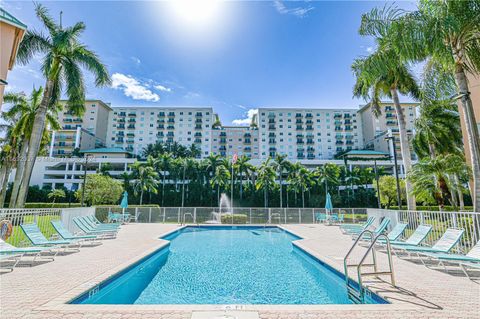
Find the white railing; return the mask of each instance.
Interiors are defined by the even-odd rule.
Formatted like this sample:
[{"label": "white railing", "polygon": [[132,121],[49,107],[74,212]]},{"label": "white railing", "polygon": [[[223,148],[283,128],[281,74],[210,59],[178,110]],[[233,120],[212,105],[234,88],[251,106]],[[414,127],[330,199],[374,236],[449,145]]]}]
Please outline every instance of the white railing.
[{"label": "white railing", "polygon": [[42,208],[36,209],[32,208],[14,209],[0,209],[0,220],[9,220],[12,224],[12,234],[7,240],[8,243],[18,247],[27,246],[32,245],[22,230],[20,226],[22,224],[36,223],[43,234],[48,238],[56,237],[56,232],[51,223],[52,220],[60,220],[71,233],[76,233],[80,231],[73,223],[73,217],[88,215],[93,215],[96,210],[92,207],[84,207],[82,208]]},{"label": "white railing", "polygon": [[[132,220],[141,223],[186,223],[201,224],[213,219],[213,214],[220,212],[219,207],[132,207],[126,209],[125,212],[133,216]],[[234,214],[242,215],[246,216],[246,220],[242,220],[242,223],[251,224],[285,224],[316,223],[316,213],[326,213],[326,209],[322,208],[273,208],[251,207],[236,207],[232,209]],[[367,209],[363,208],[338,208],[333,210],[334,214],[340,213],[344,215],[344,222],[360,222],[366,220],[367,216]],[[110,207],[96,207],[96,213],[97,217],[102,220],[106,220],[108,212],[118,213],[122,213],[123,209],[118,206]],[[223,215],[225,223],[231,223],[227,219],[233,215]]]},{"label": "white railing", "polygon": [[427,224],[432,226],[432,230],[429,234],[424,243],[427,245],[433,245],[443,234],[447,228],[457,228],[465,231],[456,248],[457,252],[467,252],[480,240],[480,213],[474,212],[458,212],[436,211],[422,211],[394,210],[368,209],[368,216],[376,216],[374,225],[378,225],[383,217],[387,217],[391,219],[390,228],[394,227],[396,223],[400,222],[409,224],[404,234],[405,239],[421,224]]}]

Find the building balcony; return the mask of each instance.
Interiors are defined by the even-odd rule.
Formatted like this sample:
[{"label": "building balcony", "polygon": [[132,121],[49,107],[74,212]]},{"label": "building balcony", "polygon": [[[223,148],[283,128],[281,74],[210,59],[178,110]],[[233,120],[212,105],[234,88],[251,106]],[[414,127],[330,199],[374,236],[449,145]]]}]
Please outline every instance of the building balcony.
[{"label": "building balcony", "polygon": [[126,122],[125,118],[120,118],[116,121],[119,123],[125,123]]},{"label": "building balcony", "polygon": [[133,137],[136,135],[133,133],[127,133],[126,136],[129,137]]},{"label": "building balcony", "polygon": [[386,106],[385,109],[386,112],[389,112],[394,111],[394,108],[391,106]]},{"label": "building balcony", "polygon": [[245,139],[246,138],[250,138],[251,137],[251,133],[248,133],[248,132],[244,134]]},{"label": "building balcony", "polygon": [[352,135],[346,135],[345,138],[348,139],[353,139],[354,136]]},{"label": "building balcony", "polygon": [[201,132],[197,132],[193,135],[196,137],[202,137],[202,133]]},{"label": "building balcony", "polygon": [[276,130],[276,129],[275,125],[269,125],[268,129],[271,130]]},{"label": "building balcony", "polygon": [[202,140],[200,138],[196,138],[194,141],[195,144],[201,144]]},{"label": "building balcony", "polygon": [[158,124],[157,129],[163,129],[161,130],[165,129],[165,127],[162,123],[161,125],[159,125]]},{"label": "building balcony", "polygon": [[296,128],[296,130],[303,130],[303,126],[301,125],[297,125]]},{"label": "building balcony", "polygon": [[345,143],[343,142],[344,141],[338,140],[334,143],[337,145],[342,145]]},{"label": "building balcony", "polygon": [[167,122],[168,123],[175,123],[175,122],[174,118],[169,118]]},{"label": "building balcony", "polygon": [[275,119],[269,119],[268,122],[270,124],[275,124],[276,123]]},{"label": "building balcony", "polygon": [[274,139],[269,139],[269,144],[275,144],[276,142],[276,140]]},{"label": "building balcony", "polygon": [[302,118],[302,114],[300,113],[296,113],[296,116],[294,117],[298,118]]},{"label": "building balcony", "polygon": [[310,144],[314,144],[314,140],[312,139],[307,139],[306,143],[312,145]]},{"label": "building balcony", "polygon": [[128,144],[134,144],[135,141],[132,139],[127,139],[126,142]]},{"label": "building balcony", "polygon": [[315,159],[315,154],[307,154],[307,159]]},{"label": "building balcony", "polygon": [[125,136],[124,132],[122,130],[121,132],[117,132],[116,135],[117,137],[121,137]]},{"label": "building balcony", "polygon": [[202,126],[200,125],[196,125],[195,128],[195,130],[201,130],[202,128]]},{"label": "building balcony", "polygon": [[131,117],[128,121],[128,123],[136,123],[136,119],[132,118]]},{"label": "building balcony", "polygon": [[176,128],[172,125],[168,125],[167,128],[167,130],[173,130]]},{"label": "building balcony", "polygon": [[200,123],[201,124],[203,122],[201,118],[197,118],[195,121],[195,123]]},{"label": "building balcony", "polygon": [[309,125],[313,125],[313,121],[311,120],[306,120],[305,124]]},{"label": "building balcony", "polygon": [[220,132],[219,136],[222,137],[226,137],[226,132]]},{"label": "building balcony", "polygon": [[269,113],[268,116],[268,118],[274,118],[275,116],[275,114],[273,113]]},{"label": "building balcony", "polygon": [[306,130],[309,131],[313,130],[314,129],[313,126],[306,126]]},{"label": "building balcony", "polygon": [[305,117],[308,118],[313,118],[313,115],[311,113],[307,113]]},{"label": "building balcony", "polygon": [[158,137],[162,137],[163,138],[164,137],[164,133],[163,132],[159,132],[155,135]]},{"label": "building balcony", "polygon": [[165,123],[165,119],[160,119],[156,121],[158,122],[156,123]]},{"label": "building balcony", "polygon": [[174,137],[174,132],[168,132],[166,136],[170,138],[173,137]]},{"label": "building balcony", "polygon": [[350,120],[346,120],[345,119],[344,124],[347,125],[351,124],[351,121]]},{"label": "building balcony", "polygon": [[174,117],[175,115],[175,113],[173,112],[169,112],[168,115],[168,117]]},{"label": "building balcony", "polygon": [[117,124],[117,129],[125,129],[125,125],[123,124],[119,124],[118,126]]},{"label": "building balcony", "polygon": [[54,143],[53,146],[62,148],[63,147],[71,147],[75,146],[75,143],[70,143],[60,142],[58,143]]},{"label": "building balcony", "polygon": [[84,121],[80,118],[74,118],[73,121],[75,123],[81,123]]},{"label": "building balcony", "polygon": [[388,119],[391,118],[396,118],[396,115],[392,113],[386,113],[385,117]]},{"label": "building balcony", "polygon": [[203,115],[203,113],[202,112],[198,112],[194,115],[197,117],[202,117]]},{"label": "building balcony", "polygon": [[351,117],[351,115],[346,113],[346,115],[345,113],[343,117],[345,118],[343,119],[350,119]]},{"label": "building balcony", "polygon": [[347,140],[346,143],[346,145],[354,145],[354,142],[351,140]]},{"label": "building balcony", "polygon": [[296,124],[303,124],[303,120],[301,119],[296,119]]},{"label": "building balcony", "polygon": [[117,138],[115,141],[115,143],[118,143],[116,144],[120,143],[124,143],[124,142],[123,138]]},{"label": "building balcony", "polygon": [[132,125],[128,125],[127,129],[135,129],[135,125],[131,124]]},{"label": "building balcony", "polygon": [[244,140],[244,144],[251,144],[251,140],[252,139],[248,138]]},{"label": "building balcony", "polygon": [[297,139],[296,143],[299,144],[304,144],[304,143],[303,139]]},{"label": "building balcony", "polygon": [[316,150],[312,147],[307,147],[307,152],[313,152]]},{"label": "building balcony", "polygon": [[251,147],[244,147],[244,151],[246,152],[250,152],[251,151]]},{"label": "building balcony", "polygon": [[158,115],[158,117],[165,117],[165,112],[159,112]]},{"label": "building balcony", "polygon": [[300,154],[297,154],[297,158],[300,159],[304,159],[305,157],[306,156],[302,153],[298,153]]},{"label": "building balcony", "polygon": [[118,116],[122,117],[125,117],[126,116],[126,112],[120,112],[119,111]]},{"label": "building balcony", "polygon": [[226,151],[226,146],[220,146],[219,149],[219,151]]},{"label": "building balcony", "polygon": [[386,125],[390,126],[395,125],[397,125],[397,122],[392,120],[388,120],[387,122],[386,120]]},{"label": "building balcony", "polygon": [[227,142],[228,141],[224,138],[221,138],[219,141],[220,144],[226,144]]},{"label": "building balcony", "polygon": [[342,114],[338,113],[335,113],[334,115],[334,119],[338,119],[342,118]]},{"label": "building balcony", "polygon": [[132,117],[136,117],[136,113],[132,112],[131,112],[127,114],[129,115],[127,116]]},{"label": "building balcony", "polygon": [[344,130],[347,131],[353,131],[353,128],[350,126],[345,126]]},{"label": "building balcony", "polygon": [[126,147],[125,150],[129,152],[131,152],[135,149],[132,148],[134,147],[130,145]]},{"label": "building balcony", "polygon": [[64,121],[63,122],[67,123],[71,123],[74,121],[70,118],[66,118],[62,120]]},{"label": "building balcony", "polygon": [[174,141],[174,139],[172,138],[167,138],[166,143],[168,144],[172,144]]},{"label": "building balcony", "polygon": [[276,148],[274,147],[270,147],[269,150],[269,152],[276,152]]}]

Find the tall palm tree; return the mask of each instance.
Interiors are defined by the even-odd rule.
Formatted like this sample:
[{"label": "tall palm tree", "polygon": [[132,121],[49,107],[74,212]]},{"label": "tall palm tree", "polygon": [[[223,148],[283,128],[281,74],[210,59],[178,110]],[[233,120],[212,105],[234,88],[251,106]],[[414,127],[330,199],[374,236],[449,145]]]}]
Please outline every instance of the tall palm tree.
[{"label": "tall palm tree", "polygon": [[[16,119],[14,125],[12,132],[18,139],[21,144],[17,160],[15,161],[16,169],[15,177],[10,200],[9,207],[15,207],[20,186],[24,166],[23,162],[27,155],[29,141],[31,134],[36,113],[39,107],[42,98],[43,90],[41,86],[38,90],[34,88],[28,98],[22,93],[7,93],[4,97],[4,102],[12,105],[10,109],[4,113],[4,117]],[[49,132],[47,127],[53,130],[58,130],[60,126],[57,115],[61,108],[60,104],[56,104],[47,110],[46,118],[47,126],[44,130],[42,140],[44,145],[49,138]]]},{"label": "tall palm tree", "polygon": [[237,161],[234,165],[234,169],[238,174],[240,181],[240,200],[244,199],[243,198],[243,183],[244,177],[247,179],[252,169],[252,164],[249,163],[250,159],[250,158],[244,155],[243,155],[239,157]]},{"label": "tall palm tree", "polygon": [[289,177],[289,182],[291,189],[295,191],[295,193],[301,193],[302,199],[302,208],[305,208],[305,192],[310,188],[312,184],[311,177],[309,170],[299,163],[296,163],[292,165],[298,165],[298,169],[295,169]]},{"label": "tall palm tree", "polygon": [[96,54],[80,42],[79,37],[86,27],[81,21],[70,27],[64,28],[50,17],[46,8],[38,3],[35,8],[37,16],[41,21],[48,32],[48,37],[34,30],[28,30],[19,46],[17,61],[22,64],[27,64],[35,54],[44,54],[42,65],[42,71],[46,81],[42,99],[37,110],[28,147],[27,160],[24,164],[23,175],[18,195],[17,206],[23,207],[26,197],[30,179],[37,154],[38,154],[45,125],[47,111],[50,106],[56,104],[62,94],[62,88],[66,88],[65,92],[68,98],[67,107],[79,115],[84,111],[85,91],[84,79],[81,68],[83,67],[89,70],[95,77],[95,85],[100,86],[110,84],[110,79],[107,69],[100,61]]},{"label": "tall palm tree", "polygon": [[[221,157],[219,155],[215,155],[212,153],[205,159],[206,163],[205,167],[207,172],[207,184],[211,184],[210,183],[211,178],[215,175],[217,167],[219,166],[221,161]],[[219,194],[217,194],[217,197],[219,197]],[[214,194],[211,195],[214,196]]]},{"label": "tall palm tree", "polygon": [[318,183],[323,184],[324,184],[325,190],[325,195],[326,197],[329,189],[329,185],[337,185],[339,180],[340,174],[340,168],[335,164],[331,163],[327,163],[323,165],[316,168],[315,172],[317,176],[318,180]]},{"label": "tall palm tree", "polygon": [[172,161],[172,157],[170,153],[164,153],[158,158],[158,162],[157,166],[160,171],[161,169],[162,175],[162,194],[161,205],[163,208],[164,204],[165,190],[166,178],[167,174],[169,171],[171,167]]},{"label": "tall palm tree", "polygon": [[230,175],[230,171],[224,165],[220,165],[216,167],[215,173],[211,179],[210,182],[212,188],[217,188],[217,200],[219,206],[220,200],[220,193],[222,189],[226,189],[226,186],[229,184],[231,176]]},{"label": "tall palm tree", "polygon": [[466,73],[480,73],[480,16],[479,11],[480,4],[478,0],[466,0],[462,1],[452,0],[437,1],[433,0],[420,0],[418,10],[411,12],[404,12],[393,6],[387,7],[381,10],[373,10],[363,18],[366,33],[386,33],[390,40],[387,44],[395,48],[399,55],[399,61],[422,61],[428,58],[434,61],[454,75],[460,101],[463,112],[463,118],[468,138],[473,176],[473,187],[474,211],[479,211],[480,207],[480,140],[474,112]]},{"label": "tall palm tree", "polygon": [[136,161],[132,165],[132,172],[134,177],[134,181],[133,183],[135,195],[140,194],[140,205],[144,204],[143,203],[143,198],[144,192],[157,194],[158,174],[153,166],[146,163]]},{"label": "tall palm tree", "polygon": [[[383,48],[381,45],[385,39],[379,37],[376,39],[379,44],[377,51],[365,58],[356,59],[352,65],[352,69],[356,77],[356,81],[353,92],[356,97],[362,97],[369,100],[375,115],[380,114],[380,101],[381,97],[387,97],[392,99],[395,108],[398,124],[403,165],[407,174],[411,169],[411,156],[410,145],[407,134],[405,115],[399,99],[399,93],[417,98],[419,97],[420,93],[414,76],[406,63],[399,63],[400,58],[396,52],[389,48]],[[407,205],[409,210],[415,210],[415,198],[410,192],[411,186],[408,180],[406,181],[407,197]]]},{"label": "tall palm tree", "polygon": [[270,158],[266,159],[261,165],[258,170],[258,176],[256,182],[256,190],[264,190],[264,207],[267,208],[268,206],[268,195],[269,191],[273,189],[275,185],[275,179],[276,175],[275,171],[270,162]]},{"label": "tall palm tree", "polygon": [[[181,204],[182,202],[182,207],[184,207],[185,201],[185,187],[186,183],[188,185],[186,179],[186,176],[191,176],[192,171],[196,170],[195,169],[195,165],[196,163],[194,159],[188,157],[181,160],[182,174],[183,174],[182,183],[182,199]],[[188,195],[188,187],[187,185],[187,197]],[[190,184],[191,179],[190,177],[189,182]]]},{"label": "tall palm tree", "polygon": [[274,161],[273,165],[278,175],[279,180],[280,194],[280,207],[283,208],[283,176],[285,172],[291,164],[288,160],[286,154],[277,154]]}]

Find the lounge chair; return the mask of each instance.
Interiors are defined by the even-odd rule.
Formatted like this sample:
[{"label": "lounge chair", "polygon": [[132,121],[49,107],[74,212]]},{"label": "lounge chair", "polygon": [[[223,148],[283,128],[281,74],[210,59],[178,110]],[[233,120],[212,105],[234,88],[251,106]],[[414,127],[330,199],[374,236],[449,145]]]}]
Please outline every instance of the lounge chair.
[{"label": "lounge chair", "polygon": [[438,261],[438,265],[443,266],[448,273],[447,264],[457,264],[469,279],[468,269],[471,268],[480,271],[480,239],[475,246],[465,255],[461,254],[437,253],[424,253],[424,255],[431,259]]},{"label": "lounge chair", "polygon": [[[32,223],[33,224],[22,224],[20,225],[26,236],[31,241],[34,246],[46,246],[44,247],[53,246],[63,248],[64,252],[68,250],[79,251],[79,243],[75,241],[67,240],[49,240],[45,237],[36,224]],[[78,248],[72,248],[76,246]]]},{"label": "lounge chair", "polygon": [[86,224],[93,230],[118,231],[118,226],[115,224],[97,224],[89,217],[91,216],[82,216],[79,218],[82,218],[85,223]]},{"label": "lounge chair", "polygon": [[78,241],[81,246],[83,246],[83,243],[90,243],[91,245],[95,245],[102,244],[96,239],[98,239],[96,235],[74,235],[66,228],[64,226],[62,222],[58,220],[54,220],[50,222],[54,228],[60,236],[61,237],[65,240],[74,240]]},{"label": "lounge chair", "polygon": [[58,253],[58,251],[54,251],[49,247],[38,247],[40,246],[32,247],[16,247],[12,245],[7,243],[0,238],[0,257],[2,257],[2,261],[16,261],[11,267],[13,272],[13,268],[21,261],[24,256],[31,256],[34,258],[31,260],[30,267],[35,262],[38,257],[43,257],[42,253],[47,253],[51,256],[46,259],[54,260],[54,256]]},{"label": "lounge chair", "polygon": [[20,254],[0,254],[0,269],[3,270],[8,270],[13,271],[15,266],[19,263],[21,256]]},{"label": "lounge chair", "polygon": [[82,218],[78,217],[73,217],[73,221],[78,228],[86,235],[94,235],[98,237],[100,239],[112,239],[116,237],[117,232],[115,231],[105,231],[93,230],[87,226]]},{"label": "lounge chair", "polygon": [[323,223],[327,221],[327,214],[323,213],[315,213],[315,221],[319,223]]},{"label": "lounge chair", "polygon": [[343,233],[355,233],[360,232],[364,230],[369,228],[371,226],[375,219],[375,217],[371,216],[370,216],[364,224],[344,224],[340,226],[340,230],[341,229]]},{"label": "lounge chair", "polygon": [[404,245],[393,245],[394,249],[403,251],[408,254],[409,259],[413,255],[421,258],[423,263],[425,264],[424,260],[421,257],[427,253],[448,253],[458,242],[464,233],[463,229],[448,228],[439,240],[431,247],[422,246]]},{"label": "lounge chair", "polygon": [[91,220],[94,224],[99,225],[107,225],[111,227],[119,228],[122,225],[119,223],[103,223],[98,220],[95,215],[88,215],[87,218]]},{"label": "lounge chair", "polygon": [[131,215],[128,213],[123,214],[121,213],[115,213],[109,212],[108,215],[108,222],[125,223],[129,222],[131,218]]},{"label": "lounge chair", "polygon": [[[390,223],[390,219],[388,218],[384,218],[378,227],[376,227],[376,229],[372,231],[373,237],[374,238],[383,233],[387,228]],[[362,240],[370,240],[371,238],[369,233],[364,233],[361,239]],[[355,239],[359,236],[361,232],[359,233],[352,234],[352,238]]]},{"label": "lounge chair", "polygon": [[421,244],[432,230],[432,226],[430,225],[422,224],[417,227],[414,232],[408,239],[404,241],[396,240],[391,240],[390,243],[391,245],[400,246],[417,246]]}]

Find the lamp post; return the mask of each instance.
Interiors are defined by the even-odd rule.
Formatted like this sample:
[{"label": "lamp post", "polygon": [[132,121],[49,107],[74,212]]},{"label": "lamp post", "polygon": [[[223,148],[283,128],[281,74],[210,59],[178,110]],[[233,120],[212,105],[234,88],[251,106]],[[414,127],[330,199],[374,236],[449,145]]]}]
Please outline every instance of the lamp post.
[{"label": "lamp post", "polygon": [[400,184],[399,180],[398,171],[397,156],[395,146],[395,138],[390,131],[389,136],[385,137],[385,140],[390,141],[391,141],[393,153],[394,161],[394,169],[396,181],[397,195],[397,199],[399,210],[403,209],[402,208]]},{"label": "lamp post", "polygon": [[86,184],[87,169],[88,161],[91,156],[92,155],[85,155],[84,172],[83,181],[82,190],[81,203],[81,207],[85,206],[84,205],[84,199]]}]

